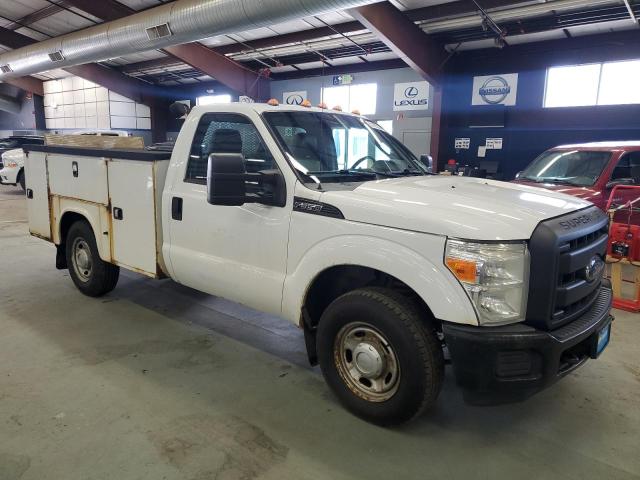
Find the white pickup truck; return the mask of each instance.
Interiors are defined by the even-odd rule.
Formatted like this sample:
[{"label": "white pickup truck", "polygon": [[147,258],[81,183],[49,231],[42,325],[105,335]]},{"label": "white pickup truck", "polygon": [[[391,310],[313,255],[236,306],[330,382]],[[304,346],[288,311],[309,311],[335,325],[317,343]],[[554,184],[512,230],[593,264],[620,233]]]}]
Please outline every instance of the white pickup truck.
[{"label": "white pickup truck", "polygon": [[320,364],[325,379],[340,400],[354,413],[377,424],[396,424],[413,418],[435,402],[443,381],[445,362],[450,362],[467,401],[480,405],[525,399],[601,353],[610,339],[612,292],[603,274],[608,222],[606,215],[586,201],[541,189],[481,179],[431,175],[404,146],[376,124],[360,116],[323,109],[257,104],[198,106],[189,113],[172,153],[137,150],[105,150],[55,146],[26,146],[28,214],[31,233],[57,245],[56,267],[67,268],[81,293],[100,297],[116,287],[120,266],[154,278],[170,277],[181,284],[284,317],[304,330],[309,359]]}]

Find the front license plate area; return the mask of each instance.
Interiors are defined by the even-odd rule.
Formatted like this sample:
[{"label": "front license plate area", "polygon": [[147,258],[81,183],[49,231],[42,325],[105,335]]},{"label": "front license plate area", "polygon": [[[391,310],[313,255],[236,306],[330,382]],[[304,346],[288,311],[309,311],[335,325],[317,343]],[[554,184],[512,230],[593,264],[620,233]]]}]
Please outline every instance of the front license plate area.
[{"label": "front license plate area", "polygon": [[611,324],[608,324],[594,335],[594,345],[592,351],[592,358],[598,358],[608,345],[610,340]]}]

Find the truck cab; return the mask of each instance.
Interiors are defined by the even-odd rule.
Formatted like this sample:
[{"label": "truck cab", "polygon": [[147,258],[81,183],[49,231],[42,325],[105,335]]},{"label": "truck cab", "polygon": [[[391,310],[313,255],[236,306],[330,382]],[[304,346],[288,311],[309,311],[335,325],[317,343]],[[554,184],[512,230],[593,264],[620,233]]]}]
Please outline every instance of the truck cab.
[{"label": "truck cab", "polygon": [[91,296],[105,295],[116,287],[120,267],[156,278],[169,277],[183,285],[283,317],[303,329],[310,363],[319,363],[327,383],[347,409],[372,422],[386,426],[411,420],[434,403],[442,385],[445,361],[449,359],[467,401],[482,404],[524,400],[600,354],[608,344],[611,328],[611,288],[602,276],[607,238],[607,215],[585,200],[538,188],[482,179],[432,175],[396,138],[362,116],[324,109],[260,104],[196,106],[189,114],[171,152],[50,146],[28,147],[27,192],[31,233],[57,245],[56,267],[68,270],[79,291]]}]

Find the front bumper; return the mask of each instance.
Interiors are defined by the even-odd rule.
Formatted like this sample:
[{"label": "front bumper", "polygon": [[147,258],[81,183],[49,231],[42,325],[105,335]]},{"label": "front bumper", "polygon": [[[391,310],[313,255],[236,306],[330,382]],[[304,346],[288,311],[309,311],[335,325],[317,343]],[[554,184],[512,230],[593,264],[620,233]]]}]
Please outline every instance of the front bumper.
[{"label": "front bumper", "polygon": [[592,307],[580,317],[565,326],[552,331],[539,330],[523,324],[500,327],[475,327],[443,322],[444,339],[450,353],[457,382],[463,390],[465,401],[470,404],[487,405],[521,401],[551,385],[556,381],[585,363],[588,359],[597,357],[595,346],[597,334],[613,321],[610,312],[613,294],[608,283],[604,283]]},{"label": "front bumper", "polygon": [[9,185],[16,185],[17,177],[17,172],[15,172],[11,169],[6,167],[0,170],[0,184]]}]

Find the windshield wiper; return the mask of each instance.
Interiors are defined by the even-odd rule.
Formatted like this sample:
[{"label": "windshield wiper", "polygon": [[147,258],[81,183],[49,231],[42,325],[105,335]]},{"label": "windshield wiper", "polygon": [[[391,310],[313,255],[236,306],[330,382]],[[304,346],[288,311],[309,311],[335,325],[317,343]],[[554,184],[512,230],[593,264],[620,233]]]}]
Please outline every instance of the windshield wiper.
[{"label": "windshield wiper", "polygon": [[363,170],[355,169],[339,169],[341,170],[327,171],[322,171],[308,172],[307,175],[313,175],[320,176],[329,174],[330,175],[360,176],[364,176],[375,177],[379,175],[381,176],[396,177],[397,175],[389,173],[382,172],[378,172]]},{"label": "windshield wiper", "polygon": [[573,182],[572,183],[569,179],[561,178],[553,177],[555,178],[541,178],[534,180],[538,183],[548,183],[564,185],[577,186],[581,186],[583,185]]}]

